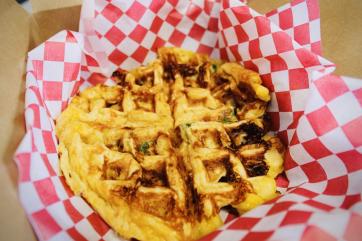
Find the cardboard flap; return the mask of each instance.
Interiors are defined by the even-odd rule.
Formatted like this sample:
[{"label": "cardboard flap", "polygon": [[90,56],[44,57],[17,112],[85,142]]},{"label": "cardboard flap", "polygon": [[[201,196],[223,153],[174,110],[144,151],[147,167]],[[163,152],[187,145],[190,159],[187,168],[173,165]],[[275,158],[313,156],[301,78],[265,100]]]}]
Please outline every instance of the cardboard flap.
[{"label": "cardboard flap", "polygon": [[30,0],[32,7],[33,13],[39,12],[42,11],[57,9],[75,6],[80,5],[82,4],[82,0],[50,0],[52,1],[46,0]]}]

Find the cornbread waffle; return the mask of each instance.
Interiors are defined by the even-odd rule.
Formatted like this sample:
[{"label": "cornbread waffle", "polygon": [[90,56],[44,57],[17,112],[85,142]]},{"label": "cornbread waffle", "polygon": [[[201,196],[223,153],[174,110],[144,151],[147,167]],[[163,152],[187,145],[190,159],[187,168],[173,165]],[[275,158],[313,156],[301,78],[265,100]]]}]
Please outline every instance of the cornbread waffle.
[{"label": "cornbread waffle", "polygon": [[278,138],[268,134],[268,119],[265,113],[270,96],[268,89],[264,87],[258,74],[235,63],[227,63],[210,59],[206,56],[177,48],[159,48],[158,58],[149,64],[130,71],[118,70],[112,76],[117,85],[113,86],[98,85],[85,90],[73,98],[70,104],[57,120],[56,131],[59,141],[60,166],[67,183],[75,193],[83,196],[114,230],[127,239],[150,240],[195,240],[219,227],[222,223],[219,214],[221,208],[230,207],[242,213],[276,196],[276,187],[274,178],[283,171],[283,146]]}]

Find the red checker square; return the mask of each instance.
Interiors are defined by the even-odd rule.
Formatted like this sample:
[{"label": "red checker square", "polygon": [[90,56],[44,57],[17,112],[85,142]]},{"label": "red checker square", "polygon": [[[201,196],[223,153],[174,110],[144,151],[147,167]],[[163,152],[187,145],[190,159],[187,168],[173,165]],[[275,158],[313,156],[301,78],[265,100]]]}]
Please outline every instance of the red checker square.
[{"label": "red checker square", "polygon": [[267,215],[270,215],[278,213],[284,211],[288,210],[291,206],[295,204],[295,202],[289,201],[282,201],[284,202],[277,203],[276,202],[268,212]]},{"label": "red checker square", "polygon": [[15,158],[16,158],[18,164],[19,180],[21,182],[25,182],[30,181],[30,162],[31,154],[29,153],[19,153],[21,154],[17,154]]},{"label": "red checker square", "polygon": [[310,21],[317,19],[320,17],[320,13],[318,1],[314,0],[308,0],[310,1],[306,1],[307,6],[308,10],[308,16]]},{"label": "red checker square", "polygon": [[38,60],[34,60],[32,61],[34,77],[38,80],[43,80],[43,61]]},{"label": "red checker square", "polygon": [[348,183],[348,177],[346,176],[343,176],[339,177],[328,180],[326,189],[325,189],[323,193],[329,195],[344,195],[347,193]]},{"label": "red checker square", "polygon": [[169,39],[169,42],[176,46],[180,46],[183,42],[186,37],[186,35],[179,31],[175,29],[171,35]]},{"label": "red checker square", "polygon": [[268,113],[271,119],[271,130],[273,131],[275,131],[279,130],[280,126],[280,116],[278,112],[270,112]]},{"label": "red checker square", "polygon": [[57,153],[56,148],[56,146],[54,142],[52,131],[42,131],[42,135],[45,147],[47,153]]},{"label": "red checker square", "polygon": [[279,13],[279,25],[281,29],[285,30],[293,27],[293,17],[292,10],[289,8]]},{"label": "red checker square", "polygon": [[146,10],[146,7],[142,5],[142,4],[137,1],[135,1],[132,5],[126,12],[126,14],[134,20],[138,22],[141,18]]},{"label": "red checker square", "polygon": [[358,151],[354,150],[350,150],[350,151],[339,153],[337,155],[343,162],[347,169],[349,173],[360,170],[362,170],[362,156]]},{"label": "red checker square", "polygon": [[247,234],[243,239],[243,241],[250,241],[263,240],[267,240],[273,233],[273,231],[267,231],[265,232],[251,232],[247,233]]},{"label": "red checker square", "polygon": [[319,194],[316,193],[307,189],[301,188],[299,187],[290,192],[296,194],[309,198],[313,198],[319,195]]},{"label": "red checker square", "polygon": [[[296,134],[294,135],[293,136],[291,140],[290,145],[291,146],[292,146],[300,143],[299,139],[297,134]],[[293,121],[291,125],[290,124],[289,128],[297,128],[294,126],[298,125],[293,122],[299,122],[297,121]],[[293,115],[294,117],[294,112]]]},{"label": "red checker square", "polygon": [[195,23],[192,27],[188,35],[196,40],[200,41],[205,32],[205,29],[201,26],[199,24]]},{"label": "red checker square", "polygon": [[275,93],[278,105],[279,111],[284,112],[288,112],[292,111],[291,97],[289,92],[288,91],[284,91],[282,92],[277,92]]},{"label": "red checker square", "polygon": [[345,93],[349,91],[348,87],[346,85],[342,79],[338,76],[334,75],[328,75],[324,77],[319,79],[314,82],[318,90],[318,91],[326,102],[328,102]]},{"label": "red checker square", "polygon": [[182,14],[181,14],[175,9],[173,9],[168,15],[166,19],[166,23],[167,22],[173,26],[175,26],[180,22],[182,18]]},{"label": "red checker square", "polygon": [[139,43],[143,40],[146,35],[148,30],[142,26],[141,25],[137,25],[134,30],[130,33],[129,37],[133,39],[135,41]]},{"label": "red checker square", "polygon": [[162,39],[158,37],[157,36],[151,48],[152,51],[156,52],[158,48],[163,46],[165,45],[165,41]]},{"label": "red checker square", "polygon": [[265,74],[261,75],[261,77],[263,85],[269,89],[269,91],[274,92],[274,85],[272,81],[271,74]]},{"label": "red checker square", "polygon": [[31,110],[33,114],[33,126],[40,129],[41,127],[40,114],[39,105],[35,104],[30,104],[27,108],[27,109],[31,109]]},{"label": "red checker square", "polygon": [[345,239],[343,240],[352,241],[360,241],[360,237],[362,237],[362,228],[361,230],[362,224],[362,219],[361,215],[355,214],[357,213],[352,213],[348,224],[343,237]]},{"label": "red checker square", "polygon": [[192,3],[190,3],[188,8],[186,12],[186,16],[195,21],[198,16],[199,16],[203,9],[197,5],[196,5]]},{"label": "red checker square", "polygon": [[61,231],[61,228],[51,215],[45,210],[44,209],[39,211],[32,214],[31,217],[36,228],[39,232],[37,232],[39,236],[40,240],[47,240],[54,236],[56,234]]},{"label": "red checker square", "polygon": [[77,41],[74,35],[69,31],[67,31],[66,42],[69,43],[77,43]]},{"label": "red checker square", "polygon": [[289,143],[289,139],[288,135],[287,130],[285,130],[278,132],[278,133],[277,135],[281,141],[284,145],[288,145],[286,144]]},{"label": "red checker square", "polygon": [[281,226],[284,226],[293,224],[306,223],[310,217],[312,213],[311,212],[295,210],[289,210],[281,223]]},{"label": "red checker square", "polygon": [[323,54],[322,53],[322,48],[321,43],[320,41],[316,41],[318,42],[311,43],[311,51],[316,54],[319,55]]},{"label": "red checker square", "polygon": [[359,89],[352,91],[352,92],[357,99],[359,103],[361,106],[362,108],[362,88],[359,88]]},{"label": "red checker square", "polygon": [[211,54],[213,50],[213,48],[209,46],[202,44],[200,44],[197,50],[197,52],[202,54],[211,55]]},{"label": "red checker square", "polygon": [[210,0],[206,0],[208,1],[204,1],[204,10],[206,14],[210,15],[213,7],[214,7],[215,4],[214,1]]},{"label": "red checker square", "polygon": [[70,201],[70,199],[68,199],[63,202],[64,206],[65,209],[67,213],[74,223],[77,223],[84,218],[73,205]]},{"label": "red checker square", "polygon": [[293,112],[293,121],[290,125],[289,128],[297,128],[297,126],[299,122],[300,117],[304,114],[304,111],[295,111],[297,112]]},{"label": "red checker square", "polygon": [[304,89],[310,88],[309,87],[309,83],[308,74],[306,70],[302,68],[297,68],[299,69],[294,69],[288,70],[290,81],[289,80],[289,85],[291,90]]},{"label": "red checker square", "polygon": [[46,178],[38,181],[36,181],[33,183],[36,190],[42,202],[45,206],[47,206],[54,203],[59,201],[59,199],[54,186],[50,178]]},{"label": "red checker square", "polygon": [[220,58],[223,60],[228,60],[229,59],[227,53],[226,48],[220,48]]},{"label": "red checker square", "polygon": [[331,206],[314,200],[311,199],[306,201],[303,203],[313,207],[326,211],[330,211],[334,209],[335,208]]},{"label": "red checker square", "polygon": [[76,81],[79,73],[80,71],[80,64],[78,63],[64,63],[64,71],[63,80],[66,81]]},{"label": "red checker square", "polygon": [[294,39],[301,45],[309,44],[310,42],[310,36],[309,23],[306,23],[295,27],[294,30]]},{"label": "red checker square", "polygon": [[362,116],[359,117],[350,122],[344,125],[342,128],[344,132],[348,139],[354,147],[361,147],[362,145],[361,129],[362,125]]},{"label": "red checker square", "polygon": [[162,25],[163,21],[162,19],[157,16],[153,19],[153,21],[150,27],[150,31],[151,31],[156,34],[157,34]]},{"label": "red checker square", "polygon": [[43,162],[44,160],[44,165],[45,165],[51,177],[52,176],[56,176],[56,173],[51,165],[49,160],[46,154],[40,154],[42,158]]},{"label": "red checker square", "polygon": [[337,239],[322,229],[321,229],[316,226],[307,226],[302,235],[303,239],[303,240],[308,241],[318,240],[329,241],[337,241]]},{"label": "red checker square", "polygon": [[106,77],[102,74],[94,72],[95,73],[93,73],[88,77],[87,81],[93,85],[101,84],[105,82],[106,81]]},{"label": "red checker square", "polygon": [[201,241],[208,241],[213,240],[223,231],[217,230],[213,232],[212,232],[209,234],[205,236],[198,240]]},{"label": "red checker square", "polygon": [[114,63],[115,64],[119,66],[120,65],[126,60],[128,56],[121,52],[117,49],[116,49],[109,55],[108,59]]},{"label": "red checker square", "polygon": [[264,57],[269,60],[271,65],[271,70],[272,72],[286,70],[288,69],[288,67],[284,59],[279,55],[271,55],[271,56]]},{"label": "red checker square", "polygon": [[248,21],[253,18],[253,16],[250,12],[250,10],[248,6],[242,6],[238,7],[232,7],[231,9],[234,14],[234,15],[238,20],[240,24],[244,23]]},{"label": "red checker square", "polygon": [[114,5],[110,3],[101,11],[102,15],[111,22],[114,23],[122,16],[123,12],[119,8]]},{"label": "red checker square", "polygon": [[86,61],[88,66],[97,67],[99,66],[98,62],[91,56],[87,54],[85,54]]},{"label": "red checker square", "polygon": [[148,52],[148,50],[142,46],[139,46],[137,49],[131,56],[133,58],[139,62],[142,63],[146,57]]},{"label": "red checker square", "polygon": [[117,46],[126,36],[125,34],[116,27],[114,26],[112,26],[109,31],[105,34],[105,38],[110,41],[113,45]]},{"label": "red checker square", "polygon": [[233,220],[237,218],[238,216],[239,218],[239,216],[235,214],[236,215],[229,213],[228,213],[226,218],[224,222],[224,224],[228,223]]},{"label": "red checker square", "polygon": [[251,58],[254,59],[261,58],[262,56],[261,50],[260,47],[259,39],[254,39],[249,42],[249,53]]},{"label": "red checker square", "polygon": [[227,15],[224,11],[221,11],[220,14],[219,19],[221,24],[224,29],[225,29],[232,26],[232,24],[229,19]]},{"label": "red checker square", "polygon": [[62,88],[63,84],[61,82],[45,81],[43,83],[43,96],[45,100],[61,100],[62,98]]},{"label": "red checker square", "polygon": [[238,43],[242,43],[248,41],[249,39],[249,37],[248,36],[240,25],[238,25],[234,27],[234,29],[236,36],[238,40]]},{"label": "red checker square", "polygon": [[95,213],[94,212],[86,218],[88,219],[88,220],[99,235],[102,236],[110,229],[108,225]]},{"label": "red checker square", "polygon": [[361,196],[360,194],[356,194],[354,195],[349,195],[345,197],[344,201],[341,206],[341,208],[348,209],[356,203],[361,201]]},{"label": "red checker square", "polygon": [[213,17],[210,17],[208,24],[208,25],[207,29],[212,32],[217,32],[218,30],[218,19]]},{"label": "red checker square", "polygon": [[317,138],[310,140],[303,143],[302,144],[303,146],[310,156],[311,156],[315,159],[319,159],[325,157],[326,157],[332,154],[332,152],[327,149],[321,141]]},{"label": "red checker square", "polygon": [[296,54],[300,62],[305,68],[314,66],[319,65],[320,65],[320,61],[318,60],[317,56],[313,54],[308,50],[304,48],[299,48],[301,49],[296,49]]},{"label": "red checker square", "polygon": [[281,53],[292,50],[294,49],[293,45],[292,40],[288,34],[284,32],[280,31],[272,34],[274,44],[276,48],[277,53]]},{"label": "red checker square", "polygon": [[313,129],[316,133],[319,136],[323,135],[328,132],[337,127],[338,127],[338,125],[330,110],[329,110],[327,106],[323,106],[323,107],[317,110],[306,115]]},{"label": "red checker square", "polygon": [[238,49],[238,45],[234,45],[229,47],[230,51],[234,57],[235,60],[237,61],[241,61],[242,59],[239,53]]},{"label": "red checker square", "polygon": [[248,70],[252,70],[256,72],[259,72],[259,69],[257,65],[252,61],[244,61],[243,63],[245,68],[250,69]]},{"label": "red checker square", "polygon": [[87,241],[87,239],[81,234],[77,231],[75,227],[71,227],[71,228],[67,230],[67,233],[74,239],[72,240],[81,241]]},{"label": "red checker square", "polygon": [[168,0],[168,1],[172,6],[176,6],[179,2],[179,0]]},{"label": "red checker square", "polygon": [[254,18],[259,38],[260,37],[271,33],[270,24],[270,20],[264,16],[258,16]]},{"label": "red checker square", "polygon": [[65,49],[65,43],[61,42],[57,42],[47,41],[43,44],[45,45],[44,54],[44,60],[55,61],[64,61]]},{"label": "red checker square", "polygon": [[151,5],[148,8],[155,13],[156,13],[161,9],[164,4],[166,0],[160,0],[158,1],[151,1]]},{"label": "red checker square", "polygon": [[235,221],[229,226],[228,225],[228,229],[244,230],[248,230],[252,228],[254,225],[260,221],[260,218],[244,217],[240,217]]},{"label": "red checker square", "polygon": [[313,183],[323,181],[327,179],[327,177],[325,171],[321,165],[316,161],[312,161],[312,162],[302,165],[301,167],[304,172],[308,178],[311,183]]},{"label": "red checker square", "polygon": [[65,110],[68,105],[68,102],[66,101],[62,101],[61,105],[61,109],[62,111]]},{"label": "red checker square", "polygon": [[298,166],[298,165],[295,161],[291,156],[289,150],[290,149],[288,149],[285,155],[284,168],[285,170],[289,170],[293,168]]},{"label": "red checker square", "polygon": [[277,187],[286,188],[289,186],[289,181],[286,176],[285,173],[281,173],[283,174],[279,174],[276,178],[275,181],[276,179],[276,183]]},{"label": "red checker square", "polygon": [[68,196],[69,197],[75,196],[74,195],[68,184],[66,183],[65,178],[64,176],[59,176],[59,180],[61,181],[62,185]]}]

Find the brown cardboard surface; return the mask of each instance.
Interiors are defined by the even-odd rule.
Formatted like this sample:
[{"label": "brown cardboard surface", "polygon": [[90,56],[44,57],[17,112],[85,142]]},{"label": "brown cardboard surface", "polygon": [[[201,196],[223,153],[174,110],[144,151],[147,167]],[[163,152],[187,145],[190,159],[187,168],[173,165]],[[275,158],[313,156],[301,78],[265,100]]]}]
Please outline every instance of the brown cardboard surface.
[{"label": "brown cardboard surface", "polygon": [[[36,239],[17,199],[17,171],[12,156],[24,133],[24,119],[23,115],[25,79],[24,74],[26,53],[52,35],[63,29],[77,30],[78,26],[81,0],[31,0],[34,13],[31,17],[12,0],[0,0],[0,85],[1,89],[0,100],[0,131],[1,135],[0,146],[0,240],[25,240],[30,241]],[[337,74],[352,76],[362,78],[362,69],[361,65],[362,59],[362,19],[359,15],[362,11],[362,0],[320,0],[323,55],[337,65]],[[264,13],[289,1],[286,0],[250,0],[250,5],[258,11]]]}]

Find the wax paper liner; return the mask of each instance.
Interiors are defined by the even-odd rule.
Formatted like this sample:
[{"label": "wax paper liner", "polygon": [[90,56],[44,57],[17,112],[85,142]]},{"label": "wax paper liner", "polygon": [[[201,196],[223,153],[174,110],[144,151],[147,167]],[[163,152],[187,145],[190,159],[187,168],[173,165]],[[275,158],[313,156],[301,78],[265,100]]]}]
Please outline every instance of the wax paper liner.
[{"label": "wax paper liner", "polygon": [[271,90],[272,100],[269,112],[272,117],[275,129],[288,147],[285,164],[286,176],[277,178],[278,186],[283,195],[237,218],[223,214],[226,225],[202,240],[357,240],[362,236],[362,205],[361,198],[362,186],[362,141],[360,129],[362,125],[362,81],[356,79],[331,75],[334,65],[320,56],[319,10],[317,0],[296,0],[263,16],[258,14],[242,2],[234,0],[226,1],[101,1],[86,0],[81,13],[80,33],[63,30],[29,53],[27,68],[25,108],[26,134],[15,154],[15,158],[19,171],[19,196],[39,240],[116,240],[120,239],[101,219],[82,198],[73,195],[67,186],[59,170],[53,121],[67,105],[70,98],[80,89],[99,83],[113,84],[108,77],[116,67],[129,69],[154,58],[157,47],[165,45],[173,45],[208,54],[216,58],[239,61],[247,67],[259,72],[265,85]]}]

